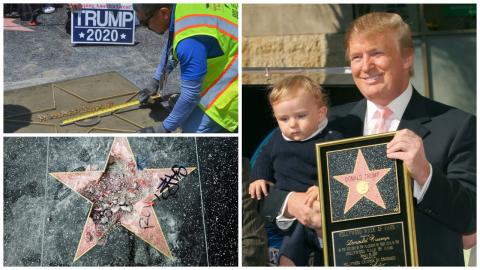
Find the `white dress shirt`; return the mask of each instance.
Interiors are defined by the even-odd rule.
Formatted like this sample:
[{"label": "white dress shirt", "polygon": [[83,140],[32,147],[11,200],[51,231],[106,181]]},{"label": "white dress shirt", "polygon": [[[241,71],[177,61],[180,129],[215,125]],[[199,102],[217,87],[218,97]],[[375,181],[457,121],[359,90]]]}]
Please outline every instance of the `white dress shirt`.
[{"label": "white dress shirt", "polygon": [[[394,113],[390,117],[388,131],[396,131],[398,128],[400,122],[413,93],[413,89],[411,84],[409,83],[406,90],[399,96],[386,106]],[[374,129],[375,124],[377,120],[375,113],[381,107],[375,104],[369,100],[367,100],[367,106],[364,124],[364,135],[371,135]],[[414,180],[414,191],[413,196],[417,199],[417,203],[420,203],[423,198],[426,191],[430,183],[432,176],[432,168],[429,162],[430,172],[428,178],[423,187]]]}]

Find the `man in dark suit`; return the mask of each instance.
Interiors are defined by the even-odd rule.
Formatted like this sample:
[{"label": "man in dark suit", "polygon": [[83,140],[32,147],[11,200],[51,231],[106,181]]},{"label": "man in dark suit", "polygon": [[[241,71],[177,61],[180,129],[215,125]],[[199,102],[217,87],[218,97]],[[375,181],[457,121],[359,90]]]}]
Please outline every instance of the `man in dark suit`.
[{"label": "man in dark suit", "polygon": [[[476,120],[474,116],[462,111],[423,97],[411,85],[410,78],[413,74],[414,49],[409,27],[398,14],[386,13],[370,13],[355,20],[347,32],[345,42],[347,50],[346,54],[351,66],[353,79],[365,99],[360,101],[332,108],[328,119],[331,127],[342,132],[345,137],[359,136],[398,130],[397,134],[387,146],[387,154],[389,158],[403,160],[413,180],[415,204],[415,219],[418,251],[420,265],[464,265],[462,239],[462,235],[470,234],[476,231]],[[301,203],[305,197],[304,193],[289,193],[274,189],[266,199],[261,210],[267,221],[274,221],[282,228],[287,228],[292,217],[308,227],[319,228],[321,224],[318,204],[311,209]]]}]

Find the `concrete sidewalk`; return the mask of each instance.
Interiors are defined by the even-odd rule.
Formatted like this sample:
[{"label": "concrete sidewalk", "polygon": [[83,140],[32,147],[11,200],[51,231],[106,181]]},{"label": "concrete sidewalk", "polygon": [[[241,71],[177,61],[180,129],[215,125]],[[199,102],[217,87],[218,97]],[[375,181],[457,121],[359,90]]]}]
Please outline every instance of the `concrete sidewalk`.
[{"label": "concrete sidewalk", "polygon": [[[135,35],[136,45],[132,46],[112,45],[79,45],[73,46],[70,42],[70,37],[65,30],[65,24],[67,17],[66,7],[61,7],[51,14],[42,14],[36,19],[40,22],[39,26],[28,26],[26,22],[18,20],[4,19],[4,91],[37,85],[114,71],[118,72],[139,88],[143,88],[153,76],[158,62],[165,38],[143,27],[137,27]],[[167,86],[167,92],[179,92],[179,73],[178,69],[171,74]],[[34,31],[24,31],[20,28],[8,27],[14,23]]]}]

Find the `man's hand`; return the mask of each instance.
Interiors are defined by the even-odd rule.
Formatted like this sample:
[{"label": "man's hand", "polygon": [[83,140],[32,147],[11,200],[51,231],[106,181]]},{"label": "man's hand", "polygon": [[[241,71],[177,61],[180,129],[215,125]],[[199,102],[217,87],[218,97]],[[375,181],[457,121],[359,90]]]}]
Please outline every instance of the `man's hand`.
[{"label": "man's hand", "polygon": [[159,85],[159,81],[154,78],[153,77],[149,83],[148,83],[147,87],[141,90],[138,95],[138,99],[142,105],[144,105],[148,103],[149,96],[150,97],[156,95],[158,91]]},{"label": "man's hand", "polygon": [[294,192],[288,199],[287,204],[284,215],[287,217],[295,217],[302,224],[317,231],[321,230],[321,219],[320,206],[319,201],[314,201],[312,208],[304,204],[307,199],[307,194],[300,192]]},{"label": "man's hand", "polygon": [[421,138],[413,132],[407,129],[404,129],[397,132],[393,139],[387,145],[387,157],[391,159],[396,159],[403,160],[411,176],[419,185],[423,186],[428,178],[430,171],[430,166],[425,154],[423,143]]}]

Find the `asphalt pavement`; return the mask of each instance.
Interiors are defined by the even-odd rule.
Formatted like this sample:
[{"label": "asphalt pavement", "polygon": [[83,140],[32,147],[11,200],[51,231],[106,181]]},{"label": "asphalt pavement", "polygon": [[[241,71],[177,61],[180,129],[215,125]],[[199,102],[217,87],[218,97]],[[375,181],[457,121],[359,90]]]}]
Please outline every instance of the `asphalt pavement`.
[{"label": "asphalt pavement", "polygon": [[[154,74],[165,38],[141,26],[137,26],[135,34],[135,45],[71,45],[70,36],[65,30],[65,23],[67,19],[66,7],[59,7],[53,14],[41,14],[37,19],[40,24],[36,26],[29,26],[19,19],[4,19],[4,91],[8,91],[21,88],[71,79],[113,71],[117,72],[140,88],[145,87]],[[167,84],[167,92],[178,92],[179,80],[179,71],[175,70],[171,75]]]}]

